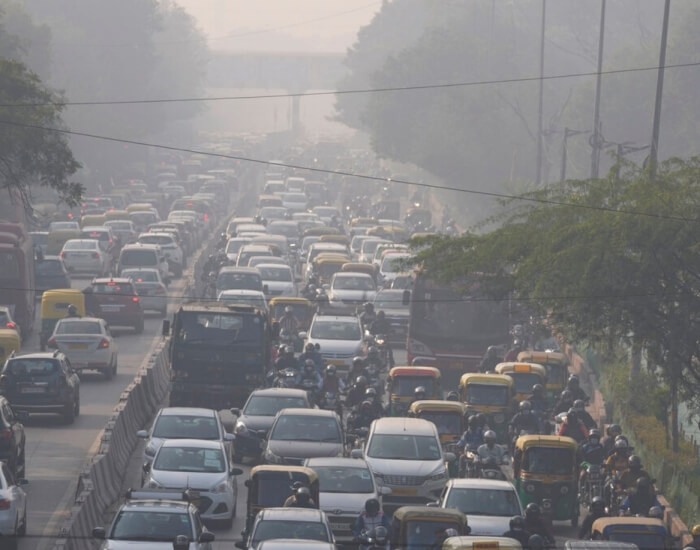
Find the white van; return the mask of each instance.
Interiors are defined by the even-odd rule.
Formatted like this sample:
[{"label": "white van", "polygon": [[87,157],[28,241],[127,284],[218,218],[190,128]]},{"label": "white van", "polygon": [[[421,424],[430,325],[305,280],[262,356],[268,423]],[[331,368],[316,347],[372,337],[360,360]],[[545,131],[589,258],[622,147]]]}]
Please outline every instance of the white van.
[{"label": "white van", "polygon": [[162,278],[166,283],[170,281],[168,263],[160,246],[153,244],[148,244],[137,243],[126,245],[121,249],[117,271],[120,275],[123,269],[132,268],[155,268],[159,270]]}]

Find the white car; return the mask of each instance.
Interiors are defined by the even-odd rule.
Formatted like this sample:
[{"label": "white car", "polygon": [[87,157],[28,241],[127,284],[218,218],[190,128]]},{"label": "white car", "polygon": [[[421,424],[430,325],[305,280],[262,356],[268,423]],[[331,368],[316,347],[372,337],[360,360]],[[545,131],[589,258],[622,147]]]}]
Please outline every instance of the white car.
[{"label": "white car", "polygon": [[263,282],[263,286],[266,290],[266,295],[270,297],[279,296],[289,296],[294,297],[298,294],[294,276],[290,267],[288,266],[271,263],[262,263],[255,267],[260,271]]},{"label": "white car", "polygon": [[338,219],[342,218],[338,208],[331,206],[317,206],[312,209],[312,212],[318,216],[324,223],[328,225],[331,221],[334,216]]},{"label": "white car", "polygon": [[308,197],[303,193],[295,192],[293,193],[285,193],[282,197],[282,206],[286,208],[292,212],[301,212],[306,211],[308,203]]},{"label": "white car", "polygon": [[168,263],[169,269],[177,277],[181,277],[185,266],[184,262],[183,251],[177,243],[172,234],[166,233],[142,233],[138,238],[137,243],[159,245]]},{"label": "white car", "polygon": [[267,313],[269,312],[267,300],[265,295],[263,292],[255,290],[239,289],[228,289],[220,292],[217,297],[217,301],[240,303],[252,305]]},{"label": "white car", "polygon": [[299,338],[306,339],[306,343],[319,344],[322,357],[327,365],[336,365],[340,370],[345,371],[350,369],[353,357],[363,354],[363,334],[359,318],[356,316],[314,315],[308,334],[301,331]]},{"label": "white car", "polygon": [[358,258],[358,262],[365,263],[372,263],[374,256],[374,254],[378,246],[383,245],[392,244],[391,241],[371,236],[364,236],[368,238],[362,241]]},{"label": "white car", "polygon": [[417,418],[385,417],[374,421],[370,428],[366,445],[363,451],[355,450],[353,456],[361,452],[379,482],[393,491],[384,499],[385,511],[388,503],[398,506],[410,504],[424,504],[438,499],[448,480],[445,462],[457,459],[452,453],[443,453],[437,428],[432,422]]},{"label": "white car", "polygon": [[50,233],[54,231],[74,230],[79,231],[81,230],[79,223],[76,221],[56,221],[49,224],[48,232]]},{"label": "white car", "polygon": [[222,522],[227,528],[231,526],[236,515],[237,483],[236,476],[244,474],[241,469],[232,468],[228,454],[221,441],[208,441],[197,439],[170,439],[162,444],[155,456],[152,464],[145,466],[148,470],[148,479],[145,486],[150,489],[176,489],[185,490],[191,488],[199,493],[200,504],[199,508],[202,519]]},{"label": "white car", "polygon": [[395,253],[391,252],[384,255],[379,268],[378,279],[385,287],[389,286],[395,277],[404,272],[401,262],[408,259],[412,256],[410,253],[397,252]]},{"label": "white car", "polygon": [[122,270],[121,276],[131,278],[135,288],[139,296],[141,304],[143,310],[156,310],[163,316],[167,315],[168,301],[168,294],[167,287],[161,277],[160,271],[155,268],[131,268]]},{"label": "white car", "polygon": [[0,501],[3,505],[0,509],[0,537],[16,536],[21,537],[26,534],[27,524],[27,499],[25,491],[22,487],[28,484],[27,479],[15,479],[7,465],[4,462],[0,464]]},{"label": "white car", "polygon": [[95,370],[101,372],[107,379],[111,379],[117,373],[118,357],[118,349],[106,323],[103,319],[92,317],[85,317],[81,318],[63,318],[58,321],[51,336],[47,342],[47,347],[51,349],[58,349],[67,356],[74,370],[78,372],[85,370]]},{"label": "white car", "polygon": [[365,273],[345,272],[338,272],[332,276],[328,293],[330,305],[335,308],[350,308],[354,309],[367,302],[373,302],[376,294],[376,287],[374,281],[370,275]]},{"label": "white car", "polygon": [[251,242],[252,238],[246,238],[237,237],[233,238],[229,238],[226,245],[225,252],[229,261],[232,262],[236,262],[240,249],[247,244]]},{"label": "white car", "polygon": [[71,273],[84,272],[99,275],[106,275],[109,270],[109,259],[107,253],[102,250],[97,240],[87,239],[70,239],[64,244],[60,255],[67,270]]},{"label": "white car", "polygon": [[440,506],[444,508],[454,508],[468,515],[471,530],[470,535],[487,536],[500,536],[510,529],[509,522],[512,517],[524,515],[522,506],[513,484],[507,481],[482,479],[451,479],[447,484],[440,500]]},{"label": "white car", "polygon": [[[266,508],[260,511],[255,517],[248,540],[235,543],[236,548],[255,550],[265,541],[273,539],[302,539],[334,544],[334,538],[326,515],[322,510],[306,508],[286,508]],[[317,548],[312,545],[304,546],[310,550]]]}]

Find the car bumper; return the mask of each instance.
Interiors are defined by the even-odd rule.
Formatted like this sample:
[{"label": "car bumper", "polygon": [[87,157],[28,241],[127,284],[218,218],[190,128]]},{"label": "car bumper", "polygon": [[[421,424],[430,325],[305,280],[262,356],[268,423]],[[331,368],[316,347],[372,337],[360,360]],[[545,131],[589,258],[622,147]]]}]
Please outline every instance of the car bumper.
[{"label": "car bumper", "polygon": [[263,449],[264,438],[256,437],[258,436],[248,434],[244,435],[236,434],[236,439],[233,445],[235,454],[247,457],[260,457],[262,453]]},{"label": "car bumper", "polygon": [[160,296],[156,296],[140,295],[140,302],[143,310],[153,310],[164,311],[167,309],[167,305],[168,301],[167,296],[162,295]]},{"label": "car bumper", "polygon": [[215,494],[210,492],[200,492],[199,512],[203,520],[223,520],[231,517],[235,501],[235,496],[233,492],[227,493],[219,493]]},{"label": "car bumper", "polygon": [[98,315],[110,325],[119,326],[134,326],[140,323],[142,319],[142,313],[138,314],[128,313],[122,313],[100,312]]},{"label": "car bumper", "polygon": [[5,510],[0,513],[0,535],[5,536],[10,536],[15,534],[15,525],[17,513],[15,506],[12,506],[9,510]]},{"label": "car bumper", "polygon": [[64,264],[66,268],[70,271],[79,272],[98,272],[102,270],[102,264],[101,260],[88,260],[64,260]]},{"label": "car bumper", "polygon": [[112,349],[105,349],[92,352],[84,353],[79,351],[65,350],[61,350],[69,359],[74,370],[93,369],[99,369],[111,366],[112,358]]},{"label": "car bumper", "polygon": [[354,541],[353,529],[357,518],[361,511],[359,511],[353,515],[345,514],[339,515],[333,514],[333,510],[325,510],[332,531],[337,542],[346,543],[350,543]]}]

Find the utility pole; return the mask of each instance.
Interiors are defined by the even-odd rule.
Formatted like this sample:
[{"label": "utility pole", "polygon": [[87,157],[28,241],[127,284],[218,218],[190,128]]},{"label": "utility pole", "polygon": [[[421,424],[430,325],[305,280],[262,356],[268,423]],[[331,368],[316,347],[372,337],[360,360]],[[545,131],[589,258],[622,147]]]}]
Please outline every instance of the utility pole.
[{"label": "utility pole", "polygon": [[600,131],[600,102],[602,79],[602,66],[604,46],[606,0],[601,0],[601,8],[597,68],[597,73],[593,128],[593,133],[590,139],[590,144],[592,149],[591,158],[591,180],[599,177],[599,166],[602,137]]},{"label": "utility pole", "polygon": [[545,36],[546,8],[546,0],[542,0],[541,29],[540,56],[540,61],[539,72],[540,76],[539,83],[538,126],[537,135],[537,154],[536,177],[536,185],[540,186],[542,177],[542,167],[543,145],[542,135],[543,115],[543,97],[544,75],[544,58]]},{"label": "utility pole", "polygon": [[568,146],[568,138],[571,137],[582,134],[587,133],[587,131],[572,130],[566,126],[564,130],[564,135],[562,149],[562,156],[560,177],[560,181],[565,181],[566,177],[567,168]]},{"label": "utility pole", "polygon": [[666,50],[670,8],[670,0],[665,0],[662,32],[661,39],[660,52],[654,114],[650,156],[650,175],[653,181],[656,177],[658,157],[658,147],[662,101],[665,67]]}]

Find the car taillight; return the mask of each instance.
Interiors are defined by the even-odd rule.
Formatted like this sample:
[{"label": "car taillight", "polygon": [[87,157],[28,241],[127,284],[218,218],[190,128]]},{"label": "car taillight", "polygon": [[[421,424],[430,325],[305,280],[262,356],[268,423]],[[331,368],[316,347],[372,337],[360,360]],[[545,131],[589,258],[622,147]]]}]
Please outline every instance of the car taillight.
[{"label": "car taillight", "polygon": [[0,499],[0,510],[7,510],[11,508],[11,501],[7,499]]},{"label": "car taillight", "polygon": [[13,322],[9,321],[6,323],[6,327],[12,329],[16,329],[17,327],[17,325]]},{"label": "car taillight", "polygon": [[208,214],[205,213],[203,216],[203,218],[205,222],[209,220],[207,219],[209,219]]},{"label": "car taillight", "polygon": [[138,303],[139,302],[139,298],[138,296],[134,296],[133,295],[132,300],[134,303]]},{"label": "car taillight", "polygon": [[57,344],[55,337],[51,337],[47,342],[47,347],[54,349],[58,347]]},{"label": "car taillight", "polygon": [[9,429],[3,429],[1,430],[0,431],[0,440],[10,440],[12,437],[12,431]]},{"label": "car taillight", "polygon": [[105,349],[109,347],[109,342],[107,339],[103,338],[100,342],[98,346],[98,349]]},{"label": "car taillight", "polygon": [[65,256],[64,257],[64,252],[61,252],[59,255],[59,257],[63,259]]}]

